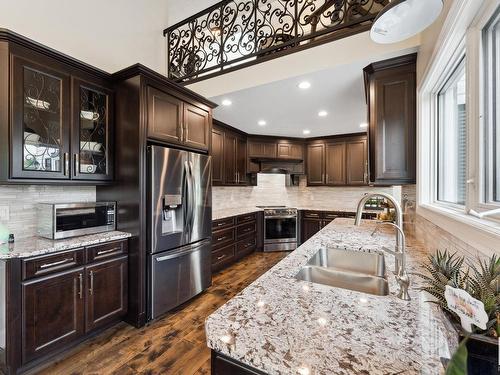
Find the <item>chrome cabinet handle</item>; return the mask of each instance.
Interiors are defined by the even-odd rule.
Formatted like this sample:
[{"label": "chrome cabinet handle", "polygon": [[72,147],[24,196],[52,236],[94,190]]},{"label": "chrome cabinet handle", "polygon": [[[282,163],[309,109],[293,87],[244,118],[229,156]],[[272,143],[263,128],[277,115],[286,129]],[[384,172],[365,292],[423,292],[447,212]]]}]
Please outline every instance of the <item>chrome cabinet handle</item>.
[{"label": "chrome cabinet handle", "polygon": [[218,241],[222,241],[228,238],[225,236],[224,237],[220,237],[216,240]]},{"label": "chrome cabinet handle", "polygon": [[67,176],[69,175],[69,164],[70,162],[69,153],[65,153],[64,156],[64,175]]},{"label": "chrome cabinet handle", "polygon": [[110,254],[108,253],[116,252],[121,250],[121,248],[111,248],[113,249],[98,251],[97,253],[98,257],[100,255]]},{"label": "chrome cabinet handle", "polygon": [[222,255],[217,257],[217,259],[218,261],[226,257],[226,254],[224,254]]},{"label": "chrome cabinet handle", "polygon": [[83,274],[81,273],[80,272],[78,276],[79,278],[79,290],[78,294],[80,299],[83,299]]},{"label": "chrome cabinet handle", "polygon": [[90,283],[89,294],[92,295],[93,295],[94,291],[93,288],[94,290],[94,272],[92,271],[90,271]]},{"label": "chrome cabinet handle", "polygon": [[60,261],[57,261],[52,263],[48,263],[40,265],[40,269],[44,269],[57,266],[73,260],[73,258],[67,258]]},{"label": "chrome cabinet handle", "polygon": [[74,168],[75,166],[74,175],[76,176],[80,175],[79,174],[80,167],[79,154],[74,154]]}]

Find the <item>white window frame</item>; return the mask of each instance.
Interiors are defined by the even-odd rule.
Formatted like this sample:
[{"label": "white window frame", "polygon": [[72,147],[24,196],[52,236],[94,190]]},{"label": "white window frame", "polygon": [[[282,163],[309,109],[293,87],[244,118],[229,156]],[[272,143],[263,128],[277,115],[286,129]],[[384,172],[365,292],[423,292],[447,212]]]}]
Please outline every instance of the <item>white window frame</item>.
[{"label": "white window frame", "polygon": [[[484,116],[483,59],[482,30],[493,15],[498,5],[498,0],[454,0],[437,41],[429,63],[417,88],[418,108],[418,123],[417,138],[418,162],[417,213],[436,224],[468,244],[485,253],[500,252],[498,241],[500,237],[500,221],[491,218],[483,219],[467,214],[470,209],[482,211],[500,207],[495,203],[484,204],[485,185],[484,150],[482,142],[484,134]],[[458,63],[465,50],[466,60],[466,72],[467,86],[466,90],[467,126],[467,186],[465,207],[437,201],[437,146],[437,93]]]}]

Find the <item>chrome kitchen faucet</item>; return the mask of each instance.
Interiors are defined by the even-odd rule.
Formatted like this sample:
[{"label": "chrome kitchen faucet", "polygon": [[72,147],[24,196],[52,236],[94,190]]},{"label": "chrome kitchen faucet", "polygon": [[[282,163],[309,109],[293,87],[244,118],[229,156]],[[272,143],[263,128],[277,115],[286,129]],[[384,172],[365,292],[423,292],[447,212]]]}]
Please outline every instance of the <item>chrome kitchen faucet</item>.
[{"label": "chrome kitchen faucet", "polygon": [[400,289],[398,293],[398,297],[409,302],[410,298],[408,291],[410,280],[406,270],[406,239],[403,229],[403,219],[401,207],[394,197],[385,193],[370,193],[372,194],[367,194],[359,201],[355,221],[355,226],[360,226],[364,207],[368,200],[375,197],[383,197],[390,201],[394,207],[396,212],[395,223],[383,222],[378,223],[372,234],[374,236],[381,225],[390,225],[396,228],[396,247],[394,251],[386,247],[382,247],[382,250],[394,256],[395,258],[395,271],[396,279],[399,285]]}]

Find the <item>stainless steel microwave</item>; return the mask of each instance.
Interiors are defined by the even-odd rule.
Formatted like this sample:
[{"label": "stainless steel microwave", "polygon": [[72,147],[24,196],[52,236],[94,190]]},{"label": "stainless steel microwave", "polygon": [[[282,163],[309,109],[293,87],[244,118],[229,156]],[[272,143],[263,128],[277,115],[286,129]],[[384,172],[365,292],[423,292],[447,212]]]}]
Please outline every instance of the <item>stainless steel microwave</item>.
[{"label": "stainless steel microwave", "polygon": [[66,203],[62,204],[42,203],[37,205],[38,227],[37,231],[39,236],[51,239],[60,239],[104,232],[111,231],[116,229],[116,202],[86,202],[84,203]]}]

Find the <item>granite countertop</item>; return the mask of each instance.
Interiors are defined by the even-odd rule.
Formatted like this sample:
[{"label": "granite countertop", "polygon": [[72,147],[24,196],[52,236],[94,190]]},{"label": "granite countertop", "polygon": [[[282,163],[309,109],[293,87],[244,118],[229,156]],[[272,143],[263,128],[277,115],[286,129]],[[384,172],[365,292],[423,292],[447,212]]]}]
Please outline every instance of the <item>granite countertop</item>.
[{"label": "granite countertop", "polygon": [[385,229],[376,236],[370,237],[375,222],[363,221],[361,228],[354,226],[352,219],[337,219],[322,230],[236,296],[207,318],[206,325],[207,343],[209,347],[236,360],[271,374],[441,374],[444,370],[439,357],[450,358],[450,348],[454,348],[457,344],[452,332],[446,331],[443,314],[435,305],[427,302],[425,294],[417,290],[420,280],[412,274],[426,258],[426,250],[409,240],[407,255],[411,283],[410,290],[411,302],[405,302],[396,297],[398,286],[392,272],[394,268],[394,259],[390,254],[385,255],[390,291],[389,296],[378,296],[296,280],[294,276],[318,249],[327,246],[336,246],[352,250],[378,250],[382,246],[394,246],[394,232]]},{"label": "granite countertop", "polygon": [[247,207],[239,207],[223,209],[213,209],[212,212],[212,220],[217,220],[229,217],[236,216],[262,211],[263,209],[254,206],[251,206]]},{"label": "granite countertop", "polygon": [[52,240],[39,237],[33,237],[16,241],[11,248],[8,244],[0,245],[0,259],[24,258],[52,253],[65,250],[93,245],[106,242],[123,239],[131,237],[130,233],[115,231],[108,232],[82,236],[59,240]]},{"label": "granite countertop", "polygon": [[[212,209],[212,219],[217,220],[229,217],[236,216],[256,212],[262,211],[264,209],[253,206],[247,207],[239,207],[223,209]],[[297,207],[293,206],[298,210],[323,211],[349,212],[355,213],[356,210],[351,210],[343,208],[339,209],[311,206],[301,206]],[[365,213],[369,212],[374,213],[378,213],[382,211],[378,210],[366,210],[362,211]]]}]

